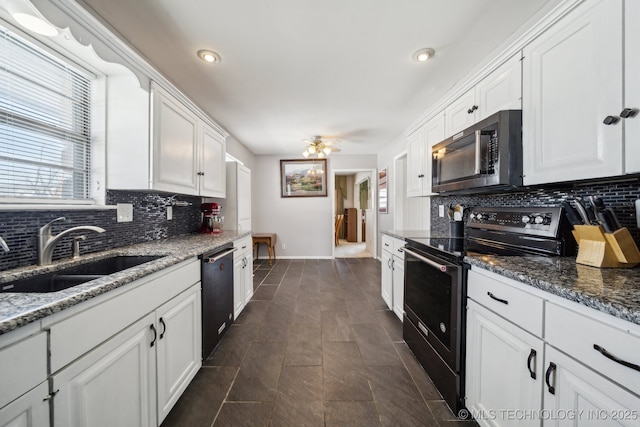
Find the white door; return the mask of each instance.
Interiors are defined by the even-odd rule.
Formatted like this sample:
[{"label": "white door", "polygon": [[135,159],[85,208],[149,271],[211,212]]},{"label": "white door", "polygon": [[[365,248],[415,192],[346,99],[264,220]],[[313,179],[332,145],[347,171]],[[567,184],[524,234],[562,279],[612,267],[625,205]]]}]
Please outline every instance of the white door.
[{"label": "white door", "polygon": [[251,211],[251,170],[245,166],[238,164],[237,167],[237,203],[238,225],[238,231],[250,231],[252,226]]},{"label": "white door", "polygon": [[640,2],[636,0],[626,0],[625,5],[625,91],[624,107],[631,109],[635,112],[635,115],[624,119],[625,137],[625,173],[640,172],[640,79],[637,77],[640,76],[640,24]]},{"label": "white door", "polygon": [[201,360],[202,347],[201,322],[201,298],[200,285],[195,285],[194,287],[165,304],[156,311],[156,327],[158,331],[157,350],[157,375],[158,411],[158,423],[162,422],[202,365]]},{"label": "white door", "polygon": [[478,113],[477,122],[501,110],[522,109],[522,81],[521,56],[519,52],[479,82],[476,86],[476,95],[478,103]]},{"label": "white door", "polygon": [[524,48],[523,81],[523,154],[524,184],[529,185],[618,175],[622,173],[623,160],[622,143],[622,126],[620,122],[607,125],[603,121],[609,116],[618,116],[622,106],[622,0],[605,0],[585,2],[572,13]]},{"label": "white door", "polygon": [[406,186],[407,196],[410,197],[422,196],[423,183],[426,176],[423,170],[423,160],[425,147],[424,144],[422,128],[420,128],[407,137],[407,161]]},{"label": "white door", "polygon": [[544,420],[543,426],[592,426],[596,427],[617,426],[640,426],[640,397],[622,388],[551,346],[546,345],[545,366],[547,373],[544,388],[544,407],[545,413],[557,415]]},{"label": "white door", "polygon": [[526,419],[512,418],[504,411],[541,411],[541,398],[543,350],[542,341],[471,300],[467,300],[467,337],[466,372],[466,405],[476,417],[479,424],[488,426],[493,425],[510,426],[540,425],[540,421],[535,417]]},{"label": "white door", "polygon": [[54,425],[69,427],[156,426],[156,357],[155,347],[158,342],[158,332],[154,325],[155,315],[151,313],[146,316],[97,348],[53,376],[53,389],[59,391],[54,398]]},{"label": "white door", "polygon": [[49,401],[47,397],[49,394],[47,381],[7,405],[0,410],[0,427],[46,427],[50,425],[49,418]]},{"label": "white door", "polygon": [[404,306],[404,261],[394,255],[392,264],[393,270],[392,275],[393,273],[393,311],[401,321],[403,320]]},{"label": "white door", "polygon": [[199,188],[201,196],[226,198],[226,174],[225,163],[226,149],[225,138],[210,126],[202,123],[201,146],[201,152],[199,174],[200,184]]},{"label": "white door", "polygon": [[393,310],[393,274],[392,263],[393,259],[391,253],[384,250],[382,251],[381,266],[381,294],[382,298],[387,305],[390,310]]},{"label": "white door", "polygon": [[198,119],[194,114],[167,93],[155,85],[152,87],[153,105],[152,130],[153,151],[152,156],[152,188],[158,190],[197,195],[198,175],[197,149],[198,145]]}]

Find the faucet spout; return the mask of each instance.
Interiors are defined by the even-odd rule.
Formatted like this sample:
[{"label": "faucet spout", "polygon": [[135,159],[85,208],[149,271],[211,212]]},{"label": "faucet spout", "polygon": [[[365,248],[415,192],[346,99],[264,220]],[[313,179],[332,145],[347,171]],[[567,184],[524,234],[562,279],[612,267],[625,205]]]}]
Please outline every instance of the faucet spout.
[{"label": "faucet spout", "polygon": [[94,226],[78,226],[70,228],[61,232],[57,236],[52,236],[51,231],[51,223],[60,220],[66,220],[63,216],[52,221],[41,228],[38,235],[38,265],[47,265],[52,263],[52,254],[56,244],[64,237],[76,231],[91,231],[99,233],[104,233],[106,230],[100,227]]}]

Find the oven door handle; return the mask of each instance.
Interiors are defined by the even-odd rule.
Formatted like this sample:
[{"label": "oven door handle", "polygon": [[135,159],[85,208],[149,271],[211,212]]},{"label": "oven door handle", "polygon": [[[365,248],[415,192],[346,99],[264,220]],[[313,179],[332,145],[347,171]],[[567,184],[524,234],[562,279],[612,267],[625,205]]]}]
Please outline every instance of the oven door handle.
[{"label": "oven door handle", "polygon": [[447,271],[447,265],[443,264],[441,264],[431,259],[425,257],[406,247],[402,248],[401,249],[405,252],[406,252],[424,262],[435,268],[439,269],[440,271],[445,272]]}]

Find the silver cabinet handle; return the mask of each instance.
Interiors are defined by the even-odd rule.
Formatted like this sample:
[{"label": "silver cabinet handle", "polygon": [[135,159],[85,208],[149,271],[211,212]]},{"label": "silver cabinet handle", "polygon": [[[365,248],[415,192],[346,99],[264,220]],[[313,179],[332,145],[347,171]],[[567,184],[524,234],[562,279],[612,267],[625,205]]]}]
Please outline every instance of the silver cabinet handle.
[{"label": "silver cabinet handle", "polygon": [[213,257],[203,259],[203,262],[208,263],[213,263],[218,260],[222,258],[228,254],[234,252],[238,250],[238,248],[233,248],[224,252]]}]

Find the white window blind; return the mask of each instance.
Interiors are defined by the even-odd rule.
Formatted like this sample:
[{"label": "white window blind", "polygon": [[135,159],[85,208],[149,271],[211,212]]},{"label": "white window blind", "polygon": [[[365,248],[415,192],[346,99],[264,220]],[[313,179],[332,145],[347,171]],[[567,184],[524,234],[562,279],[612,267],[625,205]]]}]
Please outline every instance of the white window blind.
[{"label": "white window blind", "polygon": [[15,198],[76,200],[89,198],[88,182],[90,161],[90,108],[91,80],[43,50],[0,27],[0,198]]}]

